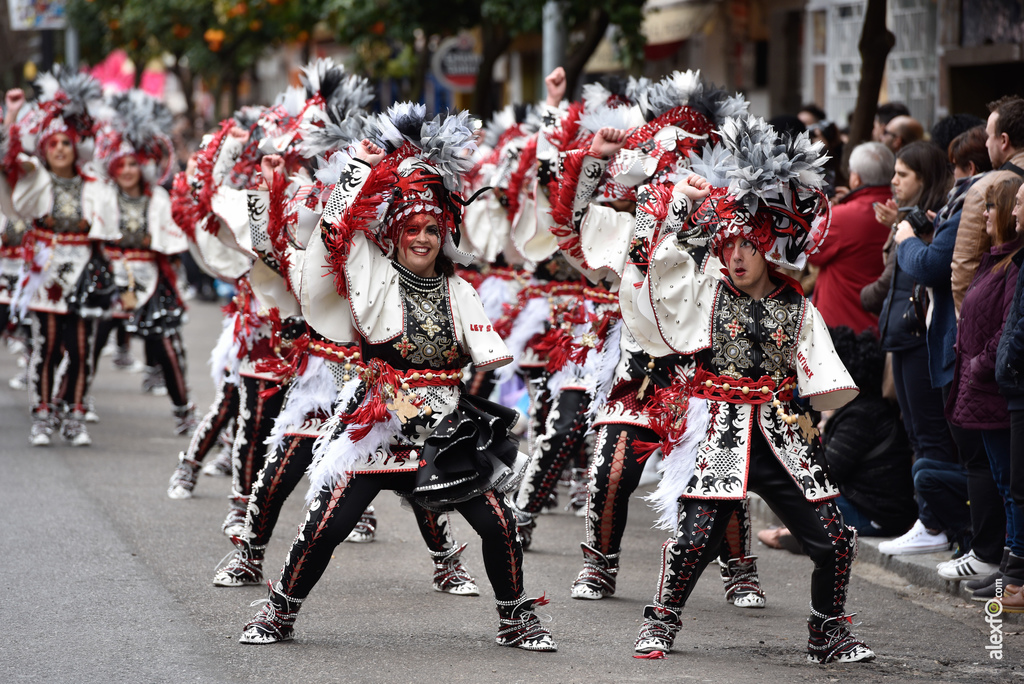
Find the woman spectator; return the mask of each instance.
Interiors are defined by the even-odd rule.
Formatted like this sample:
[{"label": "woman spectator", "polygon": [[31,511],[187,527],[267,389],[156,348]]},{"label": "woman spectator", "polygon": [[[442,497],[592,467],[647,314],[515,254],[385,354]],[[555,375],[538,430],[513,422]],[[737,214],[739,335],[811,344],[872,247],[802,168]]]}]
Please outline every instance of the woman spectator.
[{"label": "woman spectator", "polygon": [[[942,411],[942,392],[931,387],[925,338],[926,302],[925,289],[897,264],[895,239],[891,238],[883,249],[887,268],[880,279],[861,290],[862,302],[866,310],[879,312],[879,333],[882,349],[892,354],[892,370],[897,397],[905,427],[916,457],[955,463],[954,449]],[[893,180],[894,198],[875,207],[877,220],[895,230],[898,220],[907,217],[917,220],[921,234],[931,232],[924,212],[941,210],[952,181],[945,155],[930,143],[920,142],[902,147],[897,155]],[[892,554],[930,553],[948,548],[949,540],[946,532],[919,519],[909,532],[895,540],[879,544],[880,552]]]},{"label": "woman spectator", "polygon": [[[1011,487],[1010,492],[1015,505],[1024,507],[1024,371],[1024,289],[1024,269],[1020,268],[1024,260],[1024,250],[1020,250],[1013,256],[1013,262],[1019,269],[1013,300],[997,350],[996,359],[996,378],[1000,391],[1007,399],[1010,418]],[[1013,211],[1018,237],[1024,234],[1024,185],[1017,192]]]},{"label": "woman spectator", "polygon": [[[946,414],[952,424],[979,432],[1006,512],[1006,539],[1010,550],[1002,579],[1002,586],[1024,584],[1024,509],[1014,504],[1010,494],[1010,417],[1006,398],[999,394],[995,376],[996,352],[1013,295],[1019,269],[1012,257],[1021,249],[1021,240],[1017,235],[1013,208],[1015,197],[1022,184],[1021,177],[1012,177],[990,186],[986,195],[986,231],[993,245],[982,259],[961,306],[956,346],[956,363],[951,393],[946,404]],[[996,597],[996,580],[991,586],[978,589],[974,598],[986,599]]]},{"label": "woman spectator", "polygon": [[[932,388],[941,388],[944,400],[948,397],[955,363],[956,318],[950,283],[952,254],[964,200],[968,190],[981,175],[992,168],[986,146],[985,128],[980,126],[958,135],[950,144],[948,152],[955,181],[948,200],[934,221],[935,229],[930,242],[916,236],[910,225],[901,225],[895,236],[900,268],[917,282],[927,287],[932,304],[926,338]],[[958,484],[952,479],[964,471],[970,519],[970,536],[959,541],[961,557],[939,565],[939,575],[947,579],[969,580],[989,574],[999,566],[1005,537],[1005,517],[981,438],[972,432],[950,424],[950,430],[959,454],[959,465],[940,462],[930,463],[936,468],[945,470],[940,475],[951,488]]]}]

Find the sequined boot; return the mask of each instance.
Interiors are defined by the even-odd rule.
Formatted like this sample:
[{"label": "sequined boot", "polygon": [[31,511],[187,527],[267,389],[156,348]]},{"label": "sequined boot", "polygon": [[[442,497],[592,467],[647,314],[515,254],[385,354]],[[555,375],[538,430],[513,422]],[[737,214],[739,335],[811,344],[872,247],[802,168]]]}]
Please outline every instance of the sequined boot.
[{"label": "sequined boot", "polygon": [[200,465],[199,463],[186,457],[184,452],[179,452],[179,462],[170,479],[167,494],[170,499],[186,499],[192,497],[194,488],[197,480],[197,475]]},{"label": "sequined boot", "polygon": [[635,642],[634,649],[637,653],[650,653],[654,651],[659,651],[666,653],[671,650],[675,637],[681,626],[680,611],[658,603],[645,606],[644,619]]},{"label": "sequined boot", "polygon": [[557,647],[547,629],[541,625],[539,617],[533,612],[533,608],[547,604],[548,600],[544,596],[534,599],[523,597],[510,601],[496,601],[499,618],[499,630],[495,641],[500,645],[535,651],[556,651]]},{"label": "sequined boot", "polygon": [[293,636],[293,625],[302,602],[302,600],[289,597],[284,594],[276,587],[268,584],[270,591],[270,597],[252,604],[265,603],[250,622],[244,628],[239,643],[246,644],[267,644],[290,640]]},{"label": "sequined boot", "polygon": [[245,525],[248,500],[247,496],[232,495],[230,498],[230,507],[229,512],[222,525],[222,532],[227,536],[241,536],[245,529]]},{"label": "sequined boot", "polygon": [[619,568],[619,553],[605,555],[585,543],[581,543],[585,563],[571,588],[571,598],[597,600],[615,594],[617,573]]},{"label": "sequined boot", "polygon": [[738,607],[745,608],[765,608],[765,595],[760,585],[756,565],[756,556],[745,556],[745,557],[730,559],[726,563],[719,559],[720,569],[725,591],[725,600]]},{"label": "sequined boot", "polygon": [[480,592],[478,587],[469,571],[462,562],[461,557],[463,551],[467,545],[463,544],[450,550],[442,552],[431,552],[434,563],[433,587],[435,591],[464,596],[478,596]]},{"label": "sequined boot", "polygon": [[229,561],[225,566],[216,571],[213,581],[214,586],[227,587],[232,587],[261,584],[263,580],[262,563],[266,546],[252,546],[248,540],[234,535],[230,540],[236,548]]},{"label": "sequined boot", "polygon": [[817,663],[869,661],[875,659],[875,653],[854,635],[851,630],[853,626],[852,618],[855,614],[826,617],[812,608],[811,615],[808,620],[809,638],[807,650],[809,661]]},{"label": "sequined boot", "polygon": [[373,506],[368,506],[351,532],[345,540],[346,542],[357,543],[368,543],[375,541],[375,532],[377,524],[377,520]]}]

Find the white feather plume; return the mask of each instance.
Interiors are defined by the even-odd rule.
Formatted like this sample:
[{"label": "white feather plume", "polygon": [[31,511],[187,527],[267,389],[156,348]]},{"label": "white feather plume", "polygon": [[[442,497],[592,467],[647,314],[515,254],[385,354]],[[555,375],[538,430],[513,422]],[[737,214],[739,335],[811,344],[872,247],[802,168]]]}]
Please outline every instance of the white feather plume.
[{"label": "white feather plume", "polygon": [[222,325],[222,330],[215,346],[211,352],[209,361],[211,368],[211,376],[216,386],[219,386],[221,382],[226,381],[232,384],[238,384],[238,371],[240,363],[238,353],[240,345],[234,334],[235,323],[237,314],[224,318]]},{"label": "white feather plume", "polygon": [[707,433],[710,417],[707,400],[703,398],[691,398],[688,403],[686,418],[686,429],[679,441],[670,445],[668,451],[659,467],[662,477],[655,491],[644,498],[660,516],[654,526],[660,529],[674,530],[678,519],[678,501],[685,491],[692,477],[696,461],[697,448]]},{"label": "white feather plume", "polygon": [[284,443],[286,433],[299,427],[309,418],[319,414],[329,414],[336,402],[338,391],[334,377],[323,358],[309,354],[304,372],[293,380],[287,391],[287,395],[283,406],[275,421],[270,434],[265,442],[272,454]]},{"label": "white feather plume", "polygon": [[504,314],[503,307],[506,303],[512,303],[514,298],[513,289],[513,281],[495,276],[488,276],[481,283],[477,290],[485,313],[491,321],[496,321]]},{"label": "white feather plume", "polygon": [[[333,417],[325,423],[323,434],[313,443],[314,459],[307,471],[310,487],[306,495],[307,504],[311,503],[326,486],[332,488],[339,483],[347,483],[350,472],[358,465],[366,461],[380,448],[386,448],[390,441],[401,432],[401,422],[392,410],[388,412],[388,419],[373,426],[364,439],[353,443],[350,437],[353,430],[361,426],[355,425],[345,426],[341,419],[345,402],[340,397]],[[353,379],[343,387],[341,395],[345,394],[350,385],[357,387],[362,383],[359,379]]]}]

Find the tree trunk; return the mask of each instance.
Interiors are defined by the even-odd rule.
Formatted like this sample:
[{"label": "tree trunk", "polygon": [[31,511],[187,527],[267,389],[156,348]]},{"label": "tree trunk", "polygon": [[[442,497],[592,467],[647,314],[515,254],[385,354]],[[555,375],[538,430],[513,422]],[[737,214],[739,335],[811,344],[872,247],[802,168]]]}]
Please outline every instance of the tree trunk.
[{"label": "tree trunk", "polygon": [[194,97],[194,76],[190,70],[181,66],[180,62],[181,56],[176,54],[174,66],[172,70],[178,79],[181,87],[186,106],[186,114],[190,125],[194,131],[196,121],[196,117]]},{"label": "tree trunk", "polygon": [[425,44],[423,49],[415,52],[416,60],[414,69],[407,86],[403,88],[403,99],[411,101],[421,101],[423,98],[427,73],[430,68],[432,54]]},{"label": "tree trunk", "polygon": [[597,48],[605,34],[609,24],[609,15],[602,9],[596,8],[591,10],[589,22],[586,27],[583,41],[576,46],[566,57],[564,67],[566,74],[566,96],[570,99],[574,99],[577,91],[577,86],[585,66]]},{"label": "tree trunk", "polygon": [[493,71],[495,63],[511,44],[512,40],[510,33],[502,26],[484,20],[481,25],[481,30],[483,46],[483,56],[478,70],[472,108],[475,115],[485,120],[497,109],[499,104],[494,94],[494,86]]},{"label": "tree trunk", "polygon": [[888,54],[895,45],[895,36],[886,28],[886,0],[868,0],[865,12],[865,18],[858,47],[862,60],[862,67],[855,110],[850,126],[849,141],[844,147],[841,167],[845,175],[848,175],[849,155],[858,144],[870,140]]}]

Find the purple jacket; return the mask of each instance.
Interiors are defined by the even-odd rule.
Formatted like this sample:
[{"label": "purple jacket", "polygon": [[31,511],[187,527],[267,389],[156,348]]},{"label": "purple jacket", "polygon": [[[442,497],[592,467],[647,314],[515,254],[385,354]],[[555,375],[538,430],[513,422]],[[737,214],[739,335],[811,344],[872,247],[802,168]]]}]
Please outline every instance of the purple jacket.
[{"label": "purple jacket", "polygon": [[992,274],[993,266],[1020,246],[1019,240],[994,247],[983,256],[963,301],[958,327],[956,346],[956,362],[952,387],[946,406],[946,415],[950,422],[963,428],[988,430],[1009,428],[1009,415],[1006,398],[1001,395],[995,379],[995,358],[1004,323],[1012,301],[1019,267],[1012,262],[1004,269]]}]

